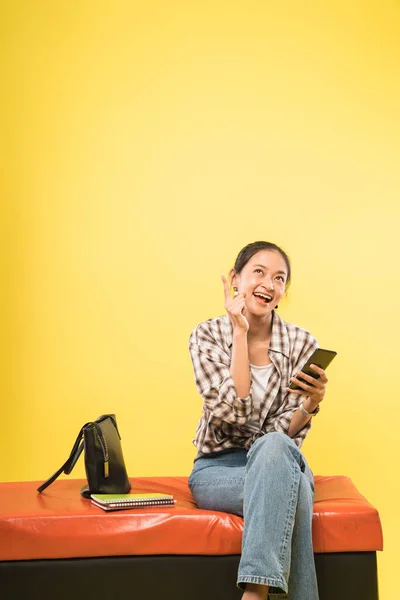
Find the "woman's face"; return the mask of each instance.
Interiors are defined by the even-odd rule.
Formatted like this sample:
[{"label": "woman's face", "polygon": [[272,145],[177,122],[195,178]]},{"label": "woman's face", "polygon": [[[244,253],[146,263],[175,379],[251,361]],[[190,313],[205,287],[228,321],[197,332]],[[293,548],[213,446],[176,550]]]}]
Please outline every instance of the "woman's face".
[{"label": "woman's face", "polygon": [[[247,292],[245,302],[248,310],[258,315],[264,315],[270,313],[277,305],[284,294],[288,275],[288,271],[285,260],[279,252],[268,250],[261,250],[252,256],[239,275],[232,269],[231,274],[232,285],[238,288],[239,293]],[[256,296],[255,294],[262,294],[267,297],[264,299]]]}]

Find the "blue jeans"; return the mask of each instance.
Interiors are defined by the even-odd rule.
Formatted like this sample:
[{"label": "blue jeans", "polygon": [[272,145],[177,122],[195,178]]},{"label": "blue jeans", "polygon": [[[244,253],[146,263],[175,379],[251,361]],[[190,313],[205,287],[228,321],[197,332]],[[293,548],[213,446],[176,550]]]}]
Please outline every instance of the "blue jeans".
[{"label": "blue jeans", "polygon": [[189,478],[189,487],[198,507],[202,509],[222,511],[244,516],[244,526],[241,558],[238,571],[237,587],[244,590],[247,582],[271,586],[270,592],[287,593],[289,600],[319,600],[312,543],[312,520],[314,493],[314,478],[304,456],[293,440],[283,433],[267,433],[255,441],[249,450],[238,449],[211,456],[199,453],[195,459],[193,469]]}]

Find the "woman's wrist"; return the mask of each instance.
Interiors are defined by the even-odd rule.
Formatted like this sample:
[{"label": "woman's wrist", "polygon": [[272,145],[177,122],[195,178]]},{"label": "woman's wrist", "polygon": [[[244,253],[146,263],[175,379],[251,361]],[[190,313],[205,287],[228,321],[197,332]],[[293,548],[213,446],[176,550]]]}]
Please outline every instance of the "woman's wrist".
[{"label": "woman's wrist", "polygon": [[313,413],[317,408],[319,406],[319,402],[312,402],[311,398],[309,397],[307,397],[303,402],[303,406],[305,410],[309,413]]},{"label": "woman's wrist", "polygon": [[247,341],[247,332],[246,330],[242,328],[237,328],[239,329],[233,329],[233,333],[232,335],[235,340],[235,338],[240,339],[244,339],[244,337]]}]

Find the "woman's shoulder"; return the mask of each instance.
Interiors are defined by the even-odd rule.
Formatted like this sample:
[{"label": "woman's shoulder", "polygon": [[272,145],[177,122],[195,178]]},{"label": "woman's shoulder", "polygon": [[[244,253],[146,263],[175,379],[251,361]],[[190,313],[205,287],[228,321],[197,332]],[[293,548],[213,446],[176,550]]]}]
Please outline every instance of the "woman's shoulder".
[{"label": "woman's shoulder", "polygon": [[284,344],[286,339],[291,351],[295,348],[298,350],[304,346],[309,347],[313,346],[317,348],[318,342],[312,333],[303,327],[296,324],[283,321],[275,312],[275,314],[278,319],[278,327],[280,336]]},{"label": "woman's shoulder", "polygon": [[225,342],[232,337],[231,327],[229,317],[228,315],[222,315],[222,316],[211,318],[201,322],[195,326],[190,335],[190,340],[193,340],[193,338],[198,337],[205,339],[213,340],[218,343]]},{"label": "woman's shoulder", "polygon": [[315,339],[315,338],[311,332],[304,328],[292,323],[284,322],[283,322],[288,334],[290,338],[295,338],[299,336],[303,336],[303,337],[311,339]]}]

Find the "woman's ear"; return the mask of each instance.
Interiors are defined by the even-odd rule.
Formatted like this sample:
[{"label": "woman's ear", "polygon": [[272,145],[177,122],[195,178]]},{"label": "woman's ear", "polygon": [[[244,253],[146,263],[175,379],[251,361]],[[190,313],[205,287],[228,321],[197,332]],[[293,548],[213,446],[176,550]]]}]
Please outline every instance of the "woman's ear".
[{"label": "woman's ear", "polygon": [[232,288],[233,287],[236,285],[236,272],[234,268],[232,268],[229,273],[230,284]]}]

